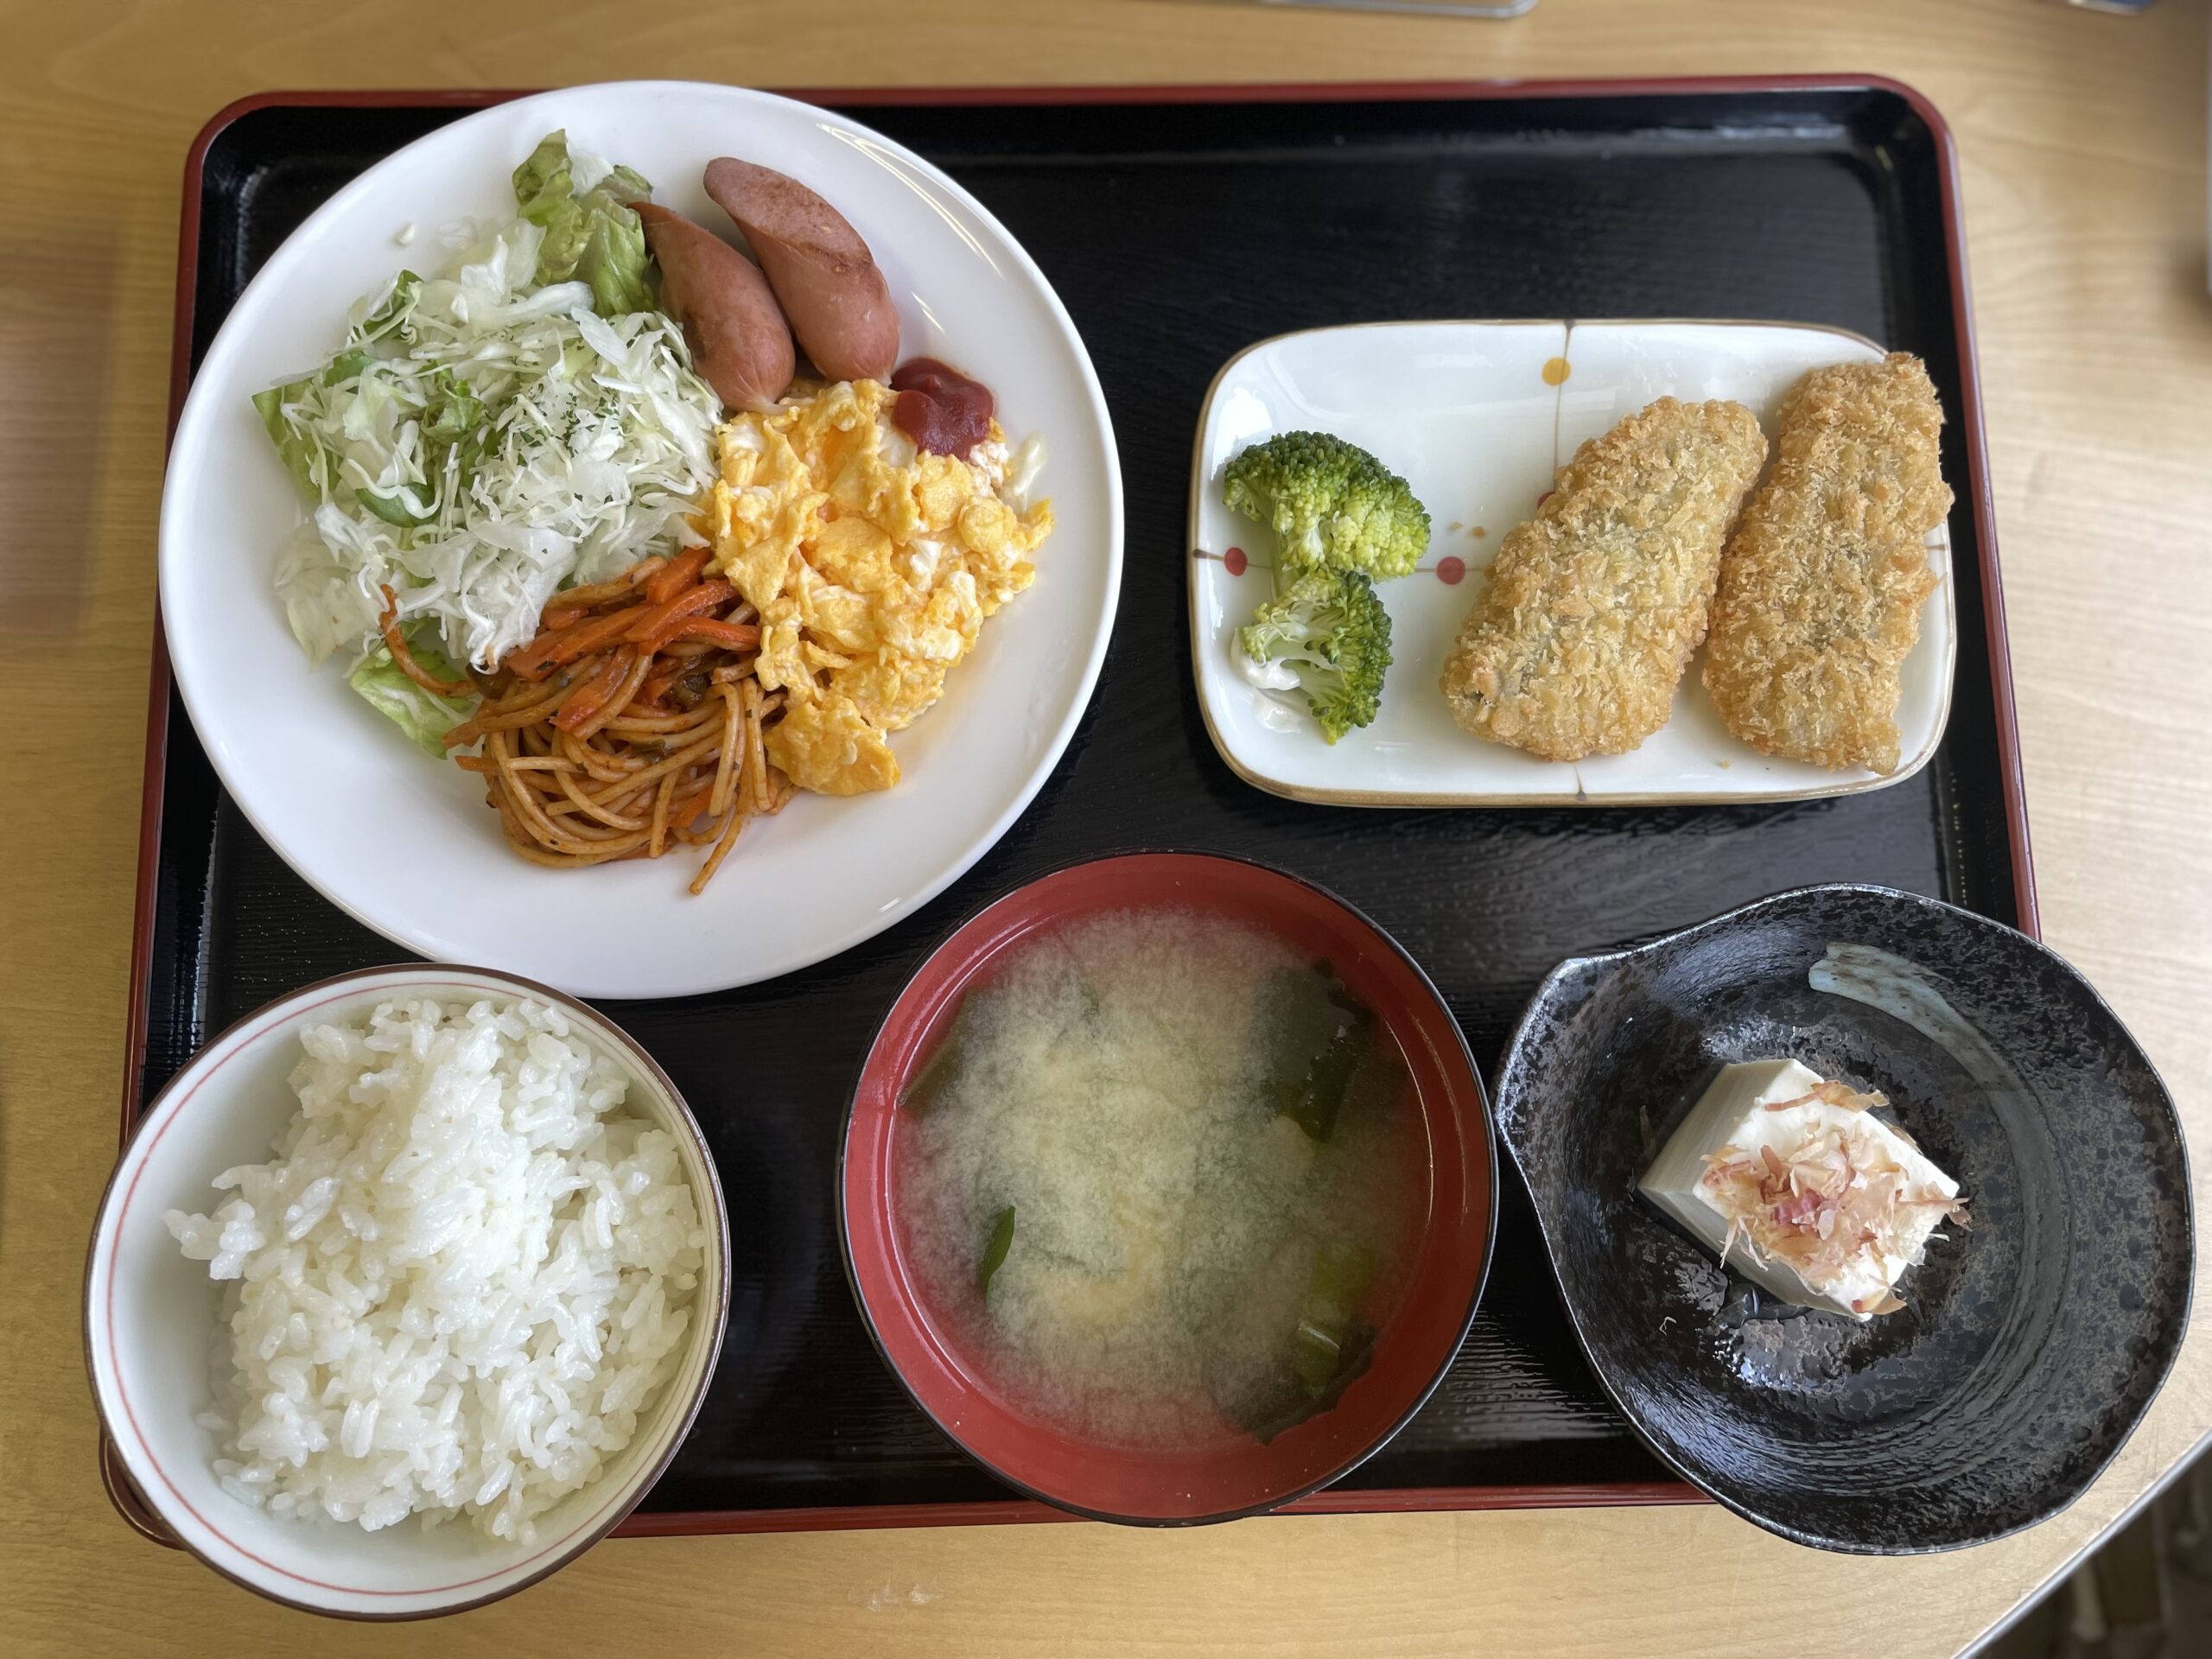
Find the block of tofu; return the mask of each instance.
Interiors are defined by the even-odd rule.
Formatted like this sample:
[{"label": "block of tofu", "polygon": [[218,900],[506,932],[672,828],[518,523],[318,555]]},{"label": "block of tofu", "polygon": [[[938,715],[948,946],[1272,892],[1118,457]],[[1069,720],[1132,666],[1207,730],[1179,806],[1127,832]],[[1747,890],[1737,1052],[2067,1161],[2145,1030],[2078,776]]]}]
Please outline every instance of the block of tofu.
[{"label": "block of tofu", "polygon": [[1644,1195],[1739,1273],[1788,1302],[1865,1319],[1903,1307],[1895,1288],[1900,1277],[1920,1260],[1940,1224],[1966,1219],[1956,1182],[1924,1156],[1904,1134],[1872,1114],[1886,1099],[1828,1081],[1795,1060],[1741,1062],[1726,1067],[1666,1144],[1638,1185]]}]

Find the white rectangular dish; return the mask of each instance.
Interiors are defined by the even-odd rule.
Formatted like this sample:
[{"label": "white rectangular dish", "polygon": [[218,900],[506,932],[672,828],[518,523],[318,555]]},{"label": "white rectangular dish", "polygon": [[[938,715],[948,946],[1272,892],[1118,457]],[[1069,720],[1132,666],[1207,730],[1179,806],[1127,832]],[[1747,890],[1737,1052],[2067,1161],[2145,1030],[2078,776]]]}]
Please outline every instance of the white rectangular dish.
[{"label": "white rectangular dish", "polygon": [[[1928,555],[1940,583],[1923,611],[1919,641],[1903,667],[1900,764],[1892,773],[1831,770],[1762,755],[1727,734],[1701,687],[1702,652],[1683,675],[1669,724],[1631,753],[1558,764],[1474,737],[1456,725],[1437,687],[1445,659],[1502,537],[1529,517],[1575,448],[1658,397],[1733,399],[1750,407],[1769,428],[1783,392],[1808,369],[1882,355],[1863,335],[1818,326],[1722,321],[1560,321],[1378,323],[1313,330],[1262,340],[1230,360],[1215,379],[1202,412],[1193,467],[1189,532],[1193,666],[1202,710],[1217,749],[1246,782],[1286,798],[1334,804],[1465,806],[1688,804],[1794,800],[1863,792],[1905,779],[1933,756],[1948,717],[1957,641],[1948,528],[1931,533]],[[1236,632],[1269,591],[1271,531],[1224,505],[1219,479],[1227,462],[1251,443],[1299,429],[1326,431],[1367,449],[1406,479],[1432,515],[1431,549],[1414,575],[1376,585],[1392,618],[1394,658],[1377,720],[1330,746],[1296,695],[1257,691],[1239,672]]]}]

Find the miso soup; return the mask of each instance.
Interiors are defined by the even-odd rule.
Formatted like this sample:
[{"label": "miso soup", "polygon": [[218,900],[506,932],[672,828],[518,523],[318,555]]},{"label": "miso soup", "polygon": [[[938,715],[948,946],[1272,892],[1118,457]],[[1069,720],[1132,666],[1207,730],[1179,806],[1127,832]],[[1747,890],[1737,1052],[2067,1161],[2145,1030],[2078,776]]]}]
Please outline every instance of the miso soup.
[{"label": "miso soup", "polygon": [[970,989],[900,1101],[894,1133],[894,1193],[910,1268],[931,1318],[974,1374],[1020,1410],[1097,1441],[1155,1447],[1196,1446],[1249,1433],[1265,1439],[1332,1403],[1360,1370],[1401,1298],[1427,1205],[1426,1133],[1395,1039],[1331,973],[1270,934],[1193,911],[1154,908],[1088,918],[1019,944],[987,982]]}]

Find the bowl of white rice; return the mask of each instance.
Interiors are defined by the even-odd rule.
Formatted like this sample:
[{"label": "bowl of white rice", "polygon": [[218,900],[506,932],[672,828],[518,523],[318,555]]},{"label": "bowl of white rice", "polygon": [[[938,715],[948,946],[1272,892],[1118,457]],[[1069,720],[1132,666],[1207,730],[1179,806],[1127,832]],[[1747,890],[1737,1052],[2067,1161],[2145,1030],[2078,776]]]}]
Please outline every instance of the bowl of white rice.
[{"label": "bowl of white rice", "polygon": [[365,1618],[411,1618],[479,1605],[529,1585],[581,1554],[628,1514],[667,1466],[702,1402],[722,1336],[728,1294],[728,1224],[712,1158],[681,1095],[642,1047],[588,1007],[530,982],[475,969],[417,965],[357,972],[308,988],[249,1015],[203,1047],[154,1101],[122,1156],[99,1212],[86,1281],[86,1332],[90,1376],[104,1422],[141,1495],[185,1548],[245,1587],[310,1611]]}]

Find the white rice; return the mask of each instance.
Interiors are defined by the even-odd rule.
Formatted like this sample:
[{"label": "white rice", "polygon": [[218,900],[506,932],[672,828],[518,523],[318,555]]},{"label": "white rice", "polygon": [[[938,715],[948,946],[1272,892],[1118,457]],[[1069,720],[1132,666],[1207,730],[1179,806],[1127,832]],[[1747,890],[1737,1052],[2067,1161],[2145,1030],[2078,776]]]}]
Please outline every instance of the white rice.
[{"label": "white rice", "polygon": [[531,1542],[533,1518],[594,1478],[626,1444],[676,1366],[704,1259],[705,1235],[671,1135],[623,1112],[625,1075],[549,1007],[487,1000],[386,1001],[362,1024],[327,1023],[302,1033],[305,1056],[289,1077],[301,1107],[269,1162],[228,1169],[213,1185],[235,1194],[212,1215],[164,1214],[184,1253],[224,1282],[228,1342],[217,1342],[214,1409],[200,1419],[218,1441],[213,1467],[233,1497],[274,1513],[386,1527],[419,1512],[430,1525],[464,1512],[493,1537]]}]

